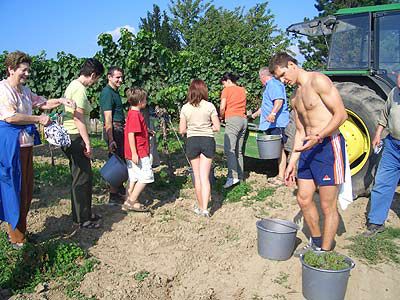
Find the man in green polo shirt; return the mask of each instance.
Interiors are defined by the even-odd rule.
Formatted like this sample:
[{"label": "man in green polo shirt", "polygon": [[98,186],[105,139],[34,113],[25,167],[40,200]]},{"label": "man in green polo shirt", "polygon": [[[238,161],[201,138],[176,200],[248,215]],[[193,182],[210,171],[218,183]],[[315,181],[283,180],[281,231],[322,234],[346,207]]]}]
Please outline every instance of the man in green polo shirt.
[{"label": "man in green polo shirt", "polygon": [[[105,137],[106,141],[108,144],[109,156],[113,153],[124,159],[124,127],[125,119],[123,105],[118,90],[123,81],[123,69],[114,66],[109,69],[107,74],[108,84],[103,89],[100,96],[100,100],[101,116],[103,117]],[[109,203],[113,205],[123,204],[122,195],[119,193],[123,193],[124,189],[123,186],[119,187],[110,186],[110,192]]]}]

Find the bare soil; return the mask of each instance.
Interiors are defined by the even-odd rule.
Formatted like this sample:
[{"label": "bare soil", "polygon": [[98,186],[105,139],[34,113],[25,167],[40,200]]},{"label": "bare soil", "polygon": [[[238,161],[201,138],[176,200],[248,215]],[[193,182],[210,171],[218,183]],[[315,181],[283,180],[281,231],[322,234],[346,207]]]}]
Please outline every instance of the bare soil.
[{"label": "bare soil", "polygon": [[[295,199],[296,190],[280,186],[273,195],[261,202],[242,201],[235,203],[224,203],[221,194],[214,191],[212,197],[212,218],[198,217],[192,212],[195,196],[189,180],[185,183],[181,183],[188,173],[184,158],[178,153],[163,158],[164,162],[156,171],[167,170],[166,165],[170,167],[170,179],[179,181],[179,189],[159,189],[153,184],[146,189],[143,199],[152,201],[152,213],[125,213],[120,208],[106,205],[108,194],[105,189],[95,190],[93,210],[103,216],[100,230],[75,230],[72,223],[69,192],[69,186],[53,187],[43,186],[35,196],[29,216],[29,231],[38,234],[41,240],[60,237],[77,242],[99,261],[94,271],[86,275],[79,290],[88,297],[100,299],[196,299],[200,300],[235,299],[302,299],[301,266],[299,259],[293,257],[286,261],[272,261],[261,258],[257,252],[257,236],[256,221],[261,218],[272,217],[295,221],[302,228],[298,233],[299,247],[307,242],[307,230],[303,225],[303,219]],[[371,266],[355,258],[356,266],[351,274],[345,299],[400,299],[400,290],[398,286],[400,275],[400,267],[390,264]],[[364,228],[368,198],[359,198],[344,211],[340,210],[341,221],[336,241],[336,251],[348,255],[348,238],[362,232]],[[50,290],[39,295],[15,295],[11,299],[66,299],[62,287],[50,283]],[[254,189],[252,196],[259,189],[268,186],[266,175],[250,171],[247,181]],[[388,221],[388,226],[400,227],[400,194],[397,193]],[[36,148],[35,160],[51,162],[47,148]],[[107,153],[98,149],[95,165],[103,165]],[[67,165],[67,160],[56,150],[54,163]],[[225,171],[223,167],[217,167],[216,178],[222,178]]]}]

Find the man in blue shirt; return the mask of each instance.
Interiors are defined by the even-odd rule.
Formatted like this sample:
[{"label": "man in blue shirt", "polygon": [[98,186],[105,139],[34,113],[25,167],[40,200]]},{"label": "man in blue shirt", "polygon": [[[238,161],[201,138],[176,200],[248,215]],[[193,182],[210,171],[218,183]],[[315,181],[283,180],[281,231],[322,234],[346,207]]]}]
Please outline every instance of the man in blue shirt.
[{"label": "man in blue shirt", "polygon": [[[285,129],[289,122],[289,114],[285,88],[282,82],[274,78],[266,66],[259,71],[259,78],[261,82],[265,87],[261,106],[252,116],[253,120],[260,115],[259,130],[263,131],[268,135],[281,135],[283,144],[287,143],[287,137],[285,133]],[[279,167],[278,175],[275,177],[270,179],[269,182],[279,185],[284,184],[284,177],[287,159],[284,148],[283,146],[281,156],[278,161]]]}]

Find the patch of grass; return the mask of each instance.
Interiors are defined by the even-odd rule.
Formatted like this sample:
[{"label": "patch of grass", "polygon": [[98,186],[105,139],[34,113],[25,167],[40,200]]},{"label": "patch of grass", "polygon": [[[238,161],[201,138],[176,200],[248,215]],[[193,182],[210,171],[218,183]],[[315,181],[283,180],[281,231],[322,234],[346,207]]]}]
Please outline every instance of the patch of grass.
[{"label": "patch of grass", "polygon": [[240,237],[239,236],[239,231],[236,229],[228,225],[225,229],[225,239],[230,242],[238,241]]},{"label": "patch of grass", "polygon": [[18,293],[33,292],[34,288],[40,283],[52,281],[54,280],[63,284],[67,295],[73,295],[81,299],[85,299],[84,295],[80,294],[77,290],[85,274],[92,271],[97,261],[88,257],[88,254],[81,248],[75,244],[56,241],[48,241],[44,243],[33,245],[28,243],[20,250],[13,250],[8,242],[6,233],[2,232],[0,234],[0,288],[7,288],[11,289],[13,293]]},{"label": "patch of grass", "polygon": [[288,284],[288,282],[289,274],[288,274],[284,272],[280,272],[278,276],[274,279],[271,281],[282,286],[289,289],[291,287]]},{"label": "patch of grass", "polygon": [[139,282],[141,282],[145,280],[150,274],[148,271],[144,270],[138,272],[134,275],[134,279]]},{"label": "patch of grass", "polygon": [[287,299],[285,295],[279,294],[274,294],[273,296],[272,294],[272,299],[277,299],[286,300]]},{"label": "patch of grass", "polygon": [[105,180],[102,177],[100,173],[100,169],[102,168],[92,166],[93,178],[93,188],[98,190],[99,189],[106,189],[108,185],[107,184]]},{"label": "patch of grass", "polygon": [[162,223],[166,223],[174,219],[174,212],[170,211],[172,210],[166,209],[160,212],[160,222]]},{"label": "patch of grass", "polygon": [[252,197],[252,200],[259,202],[265,201],[266,198],[273,195],[275,191],[275,188],[264,188],[258,191],[256,196]]},{"label": "patch of grass", "polygon": [[346,261],[344,256],[335,252],[326,252],[319,254],[317,254],[312,251],[308,251],[304,256],[304,262],[309,265],[316,268],[326,270],[341,270],[345,269],[349,267],[349,265]]},{"label": "patch of grass", "polygon": [[168,192],[180,190],[183,186],[185,186],[188,180],[188,176],[170,176],[165,168],[154,174],[154,183],[151,184],[151,187],[156,190],[162,191],[163,190],[170,191]]},{"label": "patch of grass", "polygon": [[251,186],[247,183],[240,183],[240,184],[233,187],[233,188],[226,192],[225,202],[238,202],[242,200],[242,197],[247,196],[252,190]]},{"label": "patch of grass", "polygon": [[100,148],[104,150],[108,151],[108,147],[106,142],[104,141],[106,140],[102,140],[101,137],[92,137],[91,135],[90,139],[90,143],[92,148]]},{"label": "patch of grass", "polygon": [[388,227],[384,232],[378,234],[374,237],[365,237],[361,235],[356,236],[348,239],[352,241],[352,244],[346,247],[350,250],[351,255],[364,260],[370,264],[376,264],[389,261],[398,264],[400,263],[400,246],[399,242],[400,236],[400,228],[392,228]]},{"label": "patch of grass", "polygon": [[269,207],[276,209],[277,208],[282,208],[283,206],[283,204],[276,199],[274,198],[271,199],[271,200],[266,203]]},{"label": "patch of grass", "polygon": [[41,162],[33,162],[34,172],[34,180],[36,185],[43,186],[63,186],[71,184],[71,177],[69,167],[66,165],[57,165],[53,166],[49,163]]}]

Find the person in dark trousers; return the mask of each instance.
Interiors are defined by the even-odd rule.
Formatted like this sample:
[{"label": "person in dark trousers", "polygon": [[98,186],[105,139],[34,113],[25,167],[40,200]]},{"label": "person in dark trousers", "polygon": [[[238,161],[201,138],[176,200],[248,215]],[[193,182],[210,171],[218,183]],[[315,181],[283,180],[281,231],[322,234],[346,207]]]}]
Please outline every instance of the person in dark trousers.
[{"label": "person in dark trousers", "polygon": [[[100,103],[101,115],[103,119],[104,125],[105,139],[108,145],[109,157],[114,153],[124,160],[124,133],[125,119],[122,101],[118,89],[122,85],[124,73],[122,69],[115,66],[109,68],[107,75],[108,83],[103,89],[100,96]],[[120,187],[116,187],[110,186],[109,204],[114,205],[119,205],[123,203],[123,199],[122,196],[126,193],[122,184]]]},{"label": "person in dark trousers", "polygon": [[95,229],[101,227],[97,222],[101,216],[92,213],[91,207],[92,205],[92,182],[93,178],[91,166],[91,162],[92,150],[88,131],[90,118],[90,114],[92,107],[87,97],[86,88],[96,83],[104,71],[104,67],[98,60],[94,59],[87,59],[81,68],[79,77],[70,83],[65,92],[65,96],[75,101],[76,105],[76,111],[65,106],[65,115],[63,124],[70,135],[71,139],[71,146],[61,148],[68,158],[72,177],[71,197],[73,221],[82,228],[91,229]]}]

